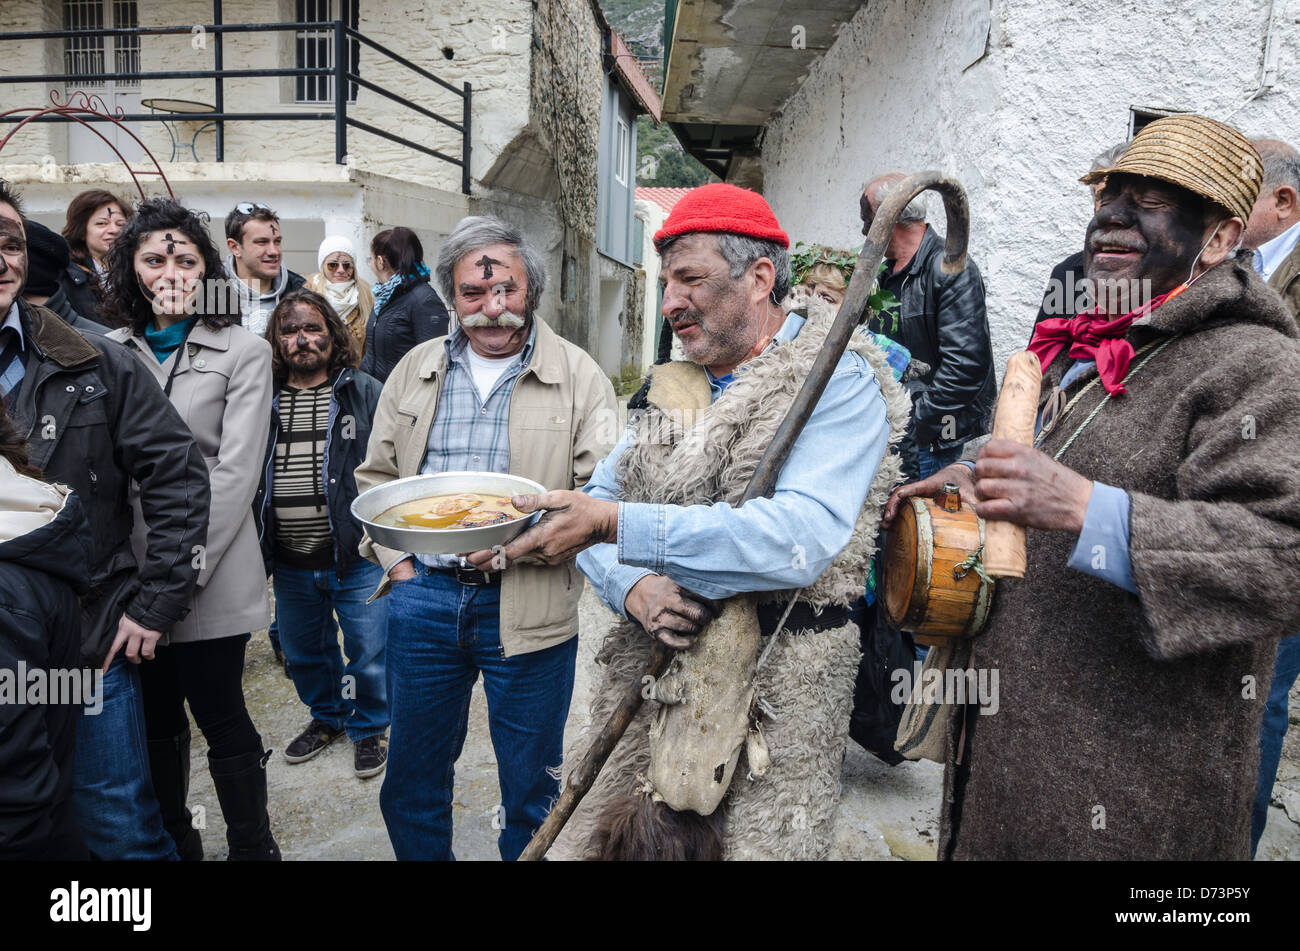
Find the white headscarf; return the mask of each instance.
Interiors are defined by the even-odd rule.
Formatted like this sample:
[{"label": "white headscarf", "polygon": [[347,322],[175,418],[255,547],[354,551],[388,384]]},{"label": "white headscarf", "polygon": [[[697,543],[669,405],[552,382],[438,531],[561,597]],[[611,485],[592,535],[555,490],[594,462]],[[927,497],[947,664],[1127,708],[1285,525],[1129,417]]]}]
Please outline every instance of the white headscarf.
[{"label": "white headscarf", "polygon": [[[349,238],[339,235],[330,235],[323,240],[318,249],[318,269],[323,279],[324,295],[337,314],[344,318],[357,307],[358,295],[356,280],[357,258],[353,243]],[[353,262],[353,278],[346,282],[332,282],[324,270],[324,263],[327,257],[337,252],[343,252],[350,256]]]}]

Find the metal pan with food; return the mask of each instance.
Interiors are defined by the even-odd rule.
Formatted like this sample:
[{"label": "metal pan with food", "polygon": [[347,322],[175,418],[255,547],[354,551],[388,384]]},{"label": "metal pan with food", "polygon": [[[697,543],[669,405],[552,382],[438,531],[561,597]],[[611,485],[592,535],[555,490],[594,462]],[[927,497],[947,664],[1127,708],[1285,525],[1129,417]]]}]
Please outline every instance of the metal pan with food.
[{"label": "metal pan with food", "polygon": [[352,514],[362,522],[372,540],[385,547],[418,554],[461,554],[505,544],[535,522],[541,512],[522,514],[510,504],[513,495],[545,493],[545,487],[535,481],[499,473],[457,471],[403,478],[374,487],[358,496],[351,506]]}]

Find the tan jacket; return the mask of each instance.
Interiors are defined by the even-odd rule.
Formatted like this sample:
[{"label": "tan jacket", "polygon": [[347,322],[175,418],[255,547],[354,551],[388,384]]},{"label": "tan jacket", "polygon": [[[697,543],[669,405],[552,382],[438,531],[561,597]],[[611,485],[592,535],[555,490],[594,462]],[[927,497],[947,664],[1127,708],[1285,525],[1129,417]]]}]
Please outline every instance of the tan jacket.
[{"label": "tan jacket", "polygon": [[[191,430],[208,467],[211,484],[211,507],[206,544],[202,552],[193,553],[201,570],[188,615],[174,626],[165,644],[204,640],[246,633],[268,626],[271,616],[265,571],[251,505],[258,486],[264,459],[273,391],[270,344],[240,326],[227,326],[215,332],[199,321],[185,344],[160,365],[143,336],[133,336],[128,328],[117,329],[107,335],[133,351],[155,376],[161,388],[179,359],[169,398]],[[138,561],[143,556],[147,532],[133,485],[132,500],[135,524],[131,543]]]},{"label": "tan jacket", "polygon": [[1290,254],[1277,268],[1270,277],[1268,284],[1282,296],[1292,314],[1300,321],[1300,243],[1297,243]]},{"label": "tan jacket", "polygon": [[[586,352],[559,337],[539,318],[532,362],[518,377],[511,392],[509,418],[510,473],[537,481],[550,490],[580,489],[616,441],[618,431],[612,384]],[[445,336],[417,345],[397,364],[384,387],[374,419],[365,462],[354,472],[359,493],[387,481],[419,474],[426,456],[428,439],[447,365]],[[506,656],[537,651],[567,640],[577,634],[577,604],[584,583],[572,560],[557,566],[516,564],[506,571],[502,581],[500,611],[500,640]],[[386,569],[378,594],[386,594],[390,585],[386,572],[404,554],[378,545],[366,535],[359,546],[361,554]]]}]

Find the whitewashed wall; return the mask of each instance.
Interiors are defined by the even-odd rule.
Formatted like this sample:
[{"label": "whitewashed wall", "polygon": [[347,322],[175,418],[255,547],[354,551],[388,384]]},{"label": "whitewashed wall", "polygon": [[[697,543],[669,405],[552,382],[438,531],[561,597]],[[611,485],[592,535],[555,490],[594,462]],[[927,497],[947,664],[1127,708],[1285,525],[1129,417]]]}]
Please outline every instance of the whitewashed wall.
[{"label": "whitewashed wall", "polygon": [[[1052,265],[1080,248],[1091,210],[1087,189],[1076,182],[1095,154],[1127,136],[1130,105],[1183,108],[1223,119],[1254,93],[1260,76],[1269,3],[1265,0],[1209,5],[1180,0],[1152,0],[1136,5],[1118,0],[908,0],[869,3],[842,29],[836,42],[768,127],[762,151],[766,195],[793,240],[820,241],[852,248],[861,244],[857,196],[864,181],[881,171],[938,168],[959,178],[970,196],[972,223],[971,254],[985,276],[998,375],[1010,353],[1024,346]],[[1281,66],[1275,88],[1237,111],[1231,120],[1249,136],[1273,135],[1300,145],[1300,25],[1300,0],[1277,0],[1275,36]],[[981,56],[978,41],[983,20],[989,28],[987,48]],[[930,220],[943,230],[940,202],[934,201]]]},{"label": "whitewashed wall", "polygon": [[[400,224],[412,227],[420,238],[431,269],[439,248],[457,221],[469,212],[465,195],[340,167],[329,167],[325,175],[316,163],[276,163],[274,169],[265,163],[202,163],[174,169],[170,181],[176,197],[188,207],[207,212],[211,216],[210,233],[225,255],[224,218],[234,204],[242,199],[264,202],[276,210],[284,229],[284,258],[287,265],[305,276],[316,271],[317,248],[324,234],[340,234],[350,237],[357,249],[360,276],[369,282],[375,279],[366,262],[370,239],[381,230]],[[84,165],[58,168],[53,174],[37,165],[8,166],[9,180],[21,191],[28,215],[57,231],[63,228],[68,201],[87,187],[105,187],[126,198],[138,197],[124,169],[118,165]],[[147,189],[150,194],[164,193],[156,185]]]},{"label": "whitewashed wall", "polygon": [[[464,80],[473,84],[471,174],[481,178],[502,150],[528,123],[532,10],[529,0],[360,0],[359,31],[458,88]],[[335,161],[333,121],[314,122],[227,122],[226,157],[227,161]],[[459,191],[460,168],[356,129],[349,129],[348,150],[358,167]],[[356,118],[458,158],[462,152],[459,133],[363,88],[349,110]],[[462,116],[462,99],[362,45],[360,75],[458,123]],[[295,104],[292,78],[248,78],[225,80],[226,111],[269,112],[329,112],[333,104]],[[292,67],[294,63],[293,32],[226,34],[223,65],[228,69]],[[143,71],[211,69],[213,36],[143,36],[140,63]],[[0,60],[0,75],[61,72],[63,39],[7,45]],[[0,163],[37,162],[48,153],[59,163],[67,162],[66,133],[60,125],[47,125],[27,131],[0,155]],[[61,28],[61,5],[55,0],[5,0],[0,3],[0,32]],[[204,24],[211,20],[211,0],[139,0],[141,26]],[[292,0],[224,0],[225,23],[260,23],[293,21]],[[141,98],[168,97],[214,103],[212,80],[142,80]],[[7,87],[6,106],[46,103],[49,86]],[[149,123],[140,136],[163,162],[170,156],[170,139],[161,126]],[[215,134],[207,129],[197,140],[198,157],[211,162],[215,157]],[[185,121],[179,127],[186,143],[201,123]]]}]

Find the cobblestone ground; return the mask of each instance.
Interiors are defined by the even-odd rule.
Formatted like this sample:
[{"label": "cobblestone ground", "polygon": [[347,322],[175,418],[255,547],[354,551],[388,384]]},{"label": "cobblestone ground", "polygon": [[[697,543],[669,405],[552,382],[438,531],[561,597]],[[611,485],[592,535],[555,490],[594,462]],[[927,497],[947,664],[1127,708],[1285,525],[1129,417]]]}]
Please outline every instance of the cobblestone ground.
[{"label": "cobblestone ground", "polygon": [[[264,630],[250,641],[244,687],[253,720],[274,753],[268,765],[271,824],[286,860],[393,859],[393,854],[377,801],[383,775],[361,781],[353,775],[352,744],[342,737],[312,761],[292,766],[283,759],[282,750],[311,720],[288,679],[275,662]],[[922,761],[888,767],[850,742],[843,775],[836,855],[842,859],[929,860],[935,859],[942,767]],[[454,804],[454,849],[459,860],[498,860],[493,820],[499,796],[494,755],[488,736],[485,701],[480,684],[474,690],[465,749],[457,766]],[[1292,727],[1287,736],[1272,809],[1259,852],[1260,860],[1300,860],[1300,727],[1300,688],[1292,696]],[[192,727],[195,740],[190,807],[202,810],[205,858],[220,859],[226,854],[225,828],[208,773],[205,742],[196,727]],[[590,661],[606,611],[587,590],[580,609],[580,645],[575,693],[567,730],[570,734],[581,725],[590,689]]]}]

